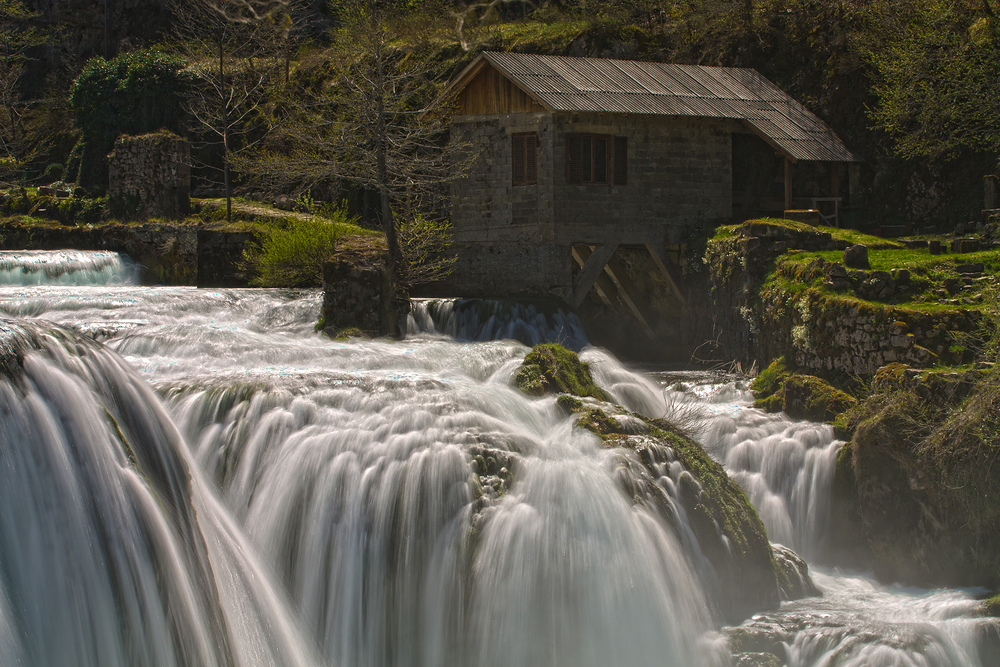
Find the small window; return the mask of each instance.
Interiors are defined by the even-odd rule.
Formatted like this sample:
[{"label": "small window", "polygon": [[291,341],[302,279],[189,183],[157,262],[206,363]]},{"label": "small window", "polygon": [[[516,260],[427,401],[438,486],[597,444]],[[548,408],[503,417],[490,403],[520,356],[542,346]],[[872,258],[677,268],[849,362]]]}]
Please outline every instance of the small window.
[{"label": "small window", "polygon": [[514,185],[525,185],[537,183],[537,148],[538,142],[537,133],[520,133],[512,135],[512,181]]},{"label": "small window", "polygon": [[570,183],[627,185],[627,138],[603,135],[569,134],[567,138],[567,163],[568,179]]}]

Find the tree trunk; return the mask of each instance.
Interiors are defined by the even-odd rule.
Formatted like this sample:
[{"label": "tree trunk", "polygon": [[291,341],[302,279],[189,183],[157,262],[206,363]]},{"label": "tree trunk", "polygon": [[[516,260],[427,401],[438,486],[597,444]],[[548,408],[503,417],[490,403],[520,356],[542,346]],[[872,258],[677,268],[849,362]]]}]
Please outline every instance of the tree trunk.
[{"label": "tree trunk", "polygon": [[385,233],[391,270],[396,273],[402,262],[402,254],[399,246],[392,213],[389,186],[389,179],[387,165],[387,150],[388,140],[385,116],[385,78],[383,54],[379,48],[375,55],[377,62],[377,86],[376,95],[377,127],[376,168],[381,207],[381,223]]},{"label": "tree trunk", "polygon": [[229,147],[228,142],[229,136],[228,131],[229,127],[228,116],[228,102],[225,95],[224,62],[224,28],[219,29],[219,62],[221,102],[221,109],[223,156],[223,166],[224,188],[226,203],[226,220],[227,224],[231,223],[231,189],[229,165]]}]

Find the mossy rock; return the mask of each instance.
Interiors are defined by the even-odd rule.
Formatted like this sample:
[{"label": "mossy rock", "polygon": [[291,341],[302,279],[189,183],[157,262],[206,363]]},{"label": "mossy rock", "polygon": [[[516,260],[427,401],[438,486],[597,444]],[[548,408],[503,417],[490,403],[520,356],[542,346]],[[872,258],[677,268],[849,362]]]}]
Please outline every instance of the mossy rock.
[{"label": "mossy rock", "polygon": [[835,388],[823,379],[814,376],[800,375],[793,375],[784,382],[782,407],[783,411],[794,419],[805,419],[815,421],[831,421],[838,415],[853,407],[857,402],[855,398]]},{"label": "mossy rock", "polygon": [[372,338],[360,329],[356,327],[347,327],[339,330],[334,333],[331,338],[338,341],[345,341],[353,338],[368,339]]},{"label": "mossy rock", "polygon": [[983,602],[980,606],[981,613],[986,616],[996,617],[1000,617],[1000,594],[997,594]]},{"label": "mossy rock", "polygon": [[750,386],[756,399],[764,399],[778,393],[785,381],[792,373],[784,356],[782,356],[772,361],[768,367],[759,373]]},{"label": "mossy rock", "polygon": [[557,344],[548,343],[535,346],[525,358],[515,378],[516,386],[528,395],[541,396],[546,394],[559,393],[582,397],[591,397],[600,400],[609,400],[607,395],[594,383],[588,364],[580,360],[577,354]]},{"label": "mossy rock", "polygon": [[614,405],[563,401],[561,406],[579,415],[577,425],[597,435],[607,448],[621,447],[635,452],[645,472],[645,483],[624,489],[639,503],[648,503],[658,507],[667,522],[673,522],[671,502],[659,503],[654,499],[665,492],[655,484],[666,461],[678,461],[685,470],[678,483],[679,499],[702,553],[712,565],[716,577],[705,585],[718,612],[727,622],[735,623],[758,611],[776,607],[779,602],[777,569],[763,523],[743,491],[729,476],[720,464],[710,457],[698,443],[665,421],[645,418]]},{"label": "mossy rock", "polygon": [[785,412],[790,418],[831,422],[858,403],[856,399],[848,394],[834,387],[824,379],[814,376],[794,373],[783,356],[773,362],[757,376],[751,386],[756,398],[755,407],[770,412]]}]

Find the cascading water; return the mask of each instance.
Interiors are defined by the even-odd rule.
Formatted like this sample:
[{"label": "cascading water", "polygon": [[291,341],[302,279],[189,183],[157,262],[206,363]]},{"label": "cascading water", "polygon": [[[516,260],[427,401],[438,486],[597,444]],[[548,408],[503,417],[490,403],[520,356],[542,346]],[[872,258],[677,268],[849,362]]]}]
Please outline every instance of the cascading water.
[{"label": "cascading water", "polygon": [[414,299],[407,320],[407,336],[436,335],[459,341],[477,341],[482,342],[509,339],[531,346],[546,342],[556,342],[577,352],[588,343],[586,335],[576,317],[564,310],[514,302],[482,299]]},{"label": "cascading water", "polygon": [[[602,448],[595,437],[577,429],[552,398],[528,399],[512,388],[512,378],[527,348],[512,340],[463,344],[447,338],[442,313],[413,328],[407,341],[331,341],[312,332],[321,301],[317,291],[203,290],[116,285],[0,287],[0,311],[12,316],[0,341],[3,365],[0,459],[0,664],[308,664],[314,651],[324,665],[723,665],[729,663],[686,535],[628,496],[617,482],[632,452]],[[825,595],[783,605],[745,625],[776,640],[791,665],[989,665],[997,662],[992,621],[974,618],[968,594],[887,589],[862,578],[821,571],[815,576]],[[584,352],[600,384],[629,409],[655,417],[668,415],[702,434],[757,501],[768,528],[807,554],[820,549],[826,462],[834,445],[826,429],[748,410],[738,387],[713,385],[699,392],[664,388],[592,347]],[[495,320],[488,331],[459,337],[510,336],[511,325]],[[773,459],[772,451],[791,452],[799,468]],[[539,321],[513,326],[541,337]],[[557,330],[581,336],[569,318]],[[884,609],[906,610],[907,617],[886,617]],[[436,307],[417,304],[415,320]],[[80,341],[79,333],[105,342]],[[48,323],[74,328],[76,336]]]},{"label": "cascading water", "polygon": [[[807,557],[821,560],[829,511],[830,487],[839,447],[830,426],[794,420],[752,409],[752,394],[737,381],[722,382],[703,373],[664,374],[660,383],[632,373],[604,352],[590,349],[581,356],[589,362],[599,383],[610,391],[616,401],[646,416],[675,415],[721,461],[758,509],[773,542],[791,546]],[[813,579],[824,594],[783,604],[780,610],[760,613],[739,629],[759,646],[767,646],[785,658],[789,667],[986,667],[1000,663],[1000,622],[977,617],[977,602],[967,591],[928,591],[897,586],[883,587],[867,576],[814,566]]]},{"label": "cascading water", "polygon": [[83,285],[106,284],[133,284],[137,282],[137,268],[128,258],[111,251],[78,251],[72,250],[44,251],[20,250],[16,251],[0,251],[0,285]]}]

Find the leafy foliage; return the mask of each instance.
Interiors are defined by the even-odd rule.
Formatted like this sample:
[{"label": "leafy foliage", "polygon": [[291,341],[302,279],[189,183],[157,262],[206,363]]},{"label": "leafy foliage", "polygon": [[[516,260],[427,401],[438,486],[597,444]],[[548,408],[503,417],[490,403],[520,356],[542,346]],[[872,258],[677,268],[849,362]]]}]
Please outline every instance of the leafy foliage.
[{"label": "leafy foliage", "polygon": [[328,221],[287,219],[264,236],[260,249],[245,251],[244,262],[254,275],[252,283],[257,286],[280,287],[294,287],[317,286],[321,284],[323,265],[335,251],[340,238],[358,231],[353,219],[340,212],[337,221]]},{"label": "leafy foliage", "polygon": [[879,76],[875,90],[880,102],[873,112],[875,123],[895,139],[896,149],[903,157],[954,157],[960,149],[1000,152],[1000,79],[995,75],[1000,69],[999,23],[988,1],[974,6],[943,0],[929,0],[914,4],[903,3],[909,14],[896,32],[885,35],[886,41],[873,48],[871,55]]}]

